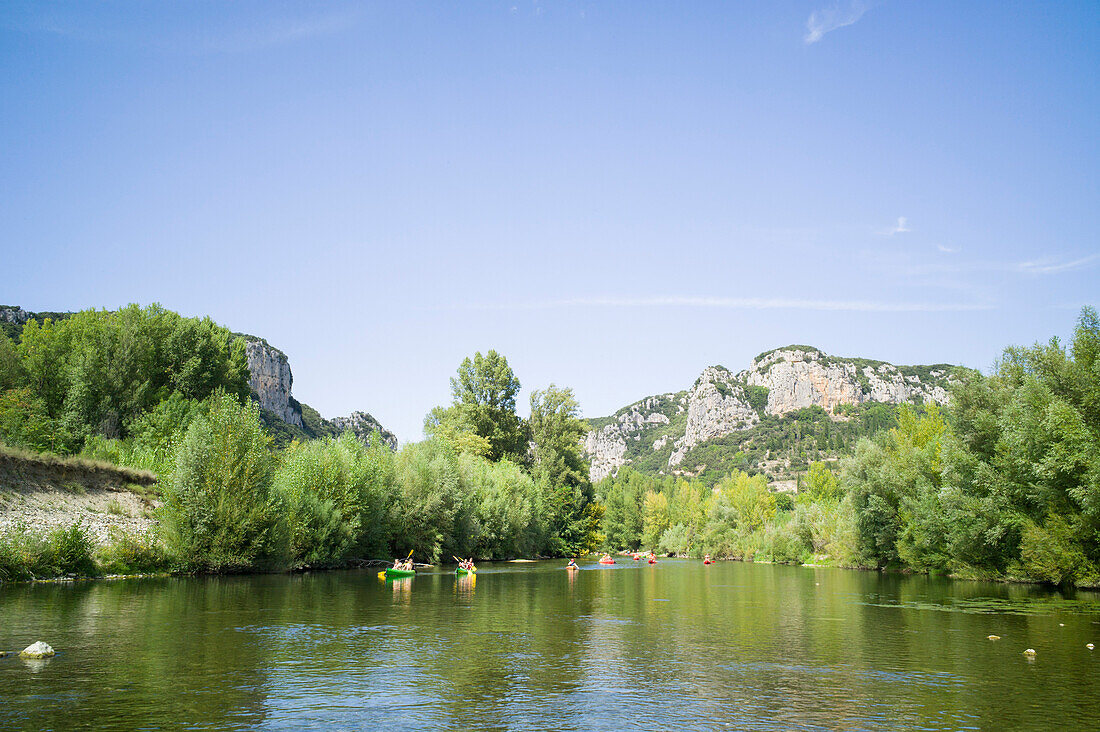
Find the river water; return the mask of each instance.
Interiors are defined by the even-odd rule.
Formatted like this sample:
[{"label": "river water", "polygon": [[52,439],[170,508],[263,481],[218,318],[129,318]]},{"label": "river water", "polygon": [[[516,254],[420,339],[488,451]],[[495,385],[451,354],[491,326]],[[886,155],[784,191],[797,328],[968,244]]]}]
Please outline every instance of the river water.
[{"label": "river water", "polygon": [[724,562],[709,566],[686,560],[664,560],[653,566],[620,560],[613,568],[591,564],[568,574],[559,562],[485,565],[472,580],[442,570],[397,582],[380,581],[374,570],[226,578],[152,579],[0,586],[0,650],[15,650],[42,639],[59,651],[50,661],[0,660],[0,728],[33,730],[96,729],[350,729],[671,730],[1100,729],[1100,652],[1085,647],[1100,642],[1100,594],[1064,594],[1040,588],[838,570]]}]

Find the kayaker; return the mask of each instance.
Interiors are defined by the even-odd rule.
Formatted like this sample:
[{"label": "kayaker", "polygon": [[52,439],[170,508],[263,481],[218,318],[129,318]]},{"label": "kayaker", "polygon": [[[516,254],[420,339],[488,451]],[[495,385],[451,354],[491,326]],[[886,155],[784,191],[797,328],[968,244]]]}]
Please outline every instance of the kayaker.
[{"label": "kayaker", "polygon": [[394,563],[392,569],[402,569],[403,567],[403,560],[398,559],[400,558],[395,558]]},{"label": "kayaker", "polygon": [[408,570],[410,571],[414,569],[413,564],[413,560],[412,562],[411,558],[404,562],[403,569]]},{"label": "kayaker", "polygon": [[709,564],[712,562],[711,557],[708,552],[704,557],[704,564]]},{"label": "kayaker", "polygon": [[576,563],[574,558],[570,558],[570,559],[567,565],[567,569],[577,569],[578,565]]}]

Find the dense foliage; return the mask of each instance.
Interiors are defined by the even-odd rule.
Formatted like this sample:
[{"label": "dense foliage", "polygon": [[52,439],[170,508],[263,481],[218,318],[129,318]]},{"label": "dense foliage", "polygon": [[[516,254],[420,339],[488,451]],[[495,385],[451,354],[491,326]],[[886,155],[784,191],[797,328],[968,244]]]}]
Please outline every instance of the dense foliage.
[{"label": "dense foliage", "polygon": [[[596,487],[605,506],[604,531],[609,549],[644,547],[694,556],[706,552],[728,557],[949,572],[957,576],[1031,579],[1055,584],[1100,585],[1100,320],[1092,308],[1084,308],[1068,350],[1056,339],[1027,348],[1009,347],[991,375],[962,371],[952,386],[950,407],[901,405],[892,416],[892,427],[858,440],[853,455],[841,461],[839,472],[823,461],[809,464],[796,498],[770,494],[744,471],[726,474],[711,491],[706,481],[646,475],[625,468]],[[815,441],[826,433],[813,429]]]},{"label": "dense foliage", "polygon": [[124,438],[141,429],[139,423],[148,412],[172,397],[201,402],[217,390],[243,397],[249,393],[244,343],[209,319],[186,318],[156,305],[143,308],[131,305],[116,311],[86,310],[61,320],[30,320],[20,330],[18,346],[5,336],[0,341],[0,441],[16,446],[67,453],[80,452],[89,437]]},{"label": "dense foliage", "polygon": [[[44,534],[25,529],[0,537],[0,580],[103,571],[222,571],[341,566],[359,559],[413,555],[419,561],[576,554],[596,549],[651,549],[668,554],[901,569],[1094,586],[1100,584],[1100,321],[1092,308],[1083,310],[1069,349],[1057,341],[1006,350],[992,373],[957,372],[949,407],[871,404],[825,412],[817,407],[762,421],[752,429],[695,447],[685,460],[727,466],[692,476],[662,475],[628,466],[593,487],[581,445],[587,426],[572,390],[552,385],[531,395],[529,420],[514,411],[519,382],[505,358],[494,351],[463,360],[452,383],[452,404],[432,410],[425,422],[426,439],[393,451],[378,434],[365,441],[350,433],[279,443],[248,393],[241,343],[208,320],[186,319],[162,309],[130,307],[116,313],[85,311],[60,322],[31,321],[17,343],[0,336],[0,441],[41,451],[75,452],[157,472],[164,501],[157,535],[115,536],[109,546],[95,548],[80,524]],[[769,489],[770,468],[779,463],[796,470],[797,494]]]}]

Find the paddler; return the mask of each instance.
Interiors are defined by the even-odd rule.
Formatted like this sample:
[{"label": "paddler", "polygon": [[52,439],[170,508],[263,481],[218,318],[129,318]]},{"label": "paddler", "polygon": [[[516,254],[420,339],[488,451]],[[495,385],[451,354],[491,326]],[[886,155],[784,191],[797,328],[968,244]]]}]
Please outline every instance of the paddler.
[{"label": "paddler", "polygon": [[567,569],[576,569],[579,567],[576,563],[574,558],[570,558],[569,562],[567,565]]},{"label": "paddler", "polygon": [[711,557],[709,553],[706,553],[704,557],[704,563],[707,564],[711,563]]}]

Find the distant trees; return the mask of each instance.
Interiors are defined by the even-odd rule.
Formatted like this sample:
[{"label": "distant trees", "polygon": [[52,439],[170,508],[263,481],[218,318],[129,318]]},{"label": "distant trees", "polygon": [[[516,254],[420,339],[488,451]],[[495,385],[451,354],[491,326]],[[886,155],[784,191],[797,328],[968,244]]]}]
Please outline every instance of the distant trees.
[{"label": "distant trees", "polygon": [[[1025,578],[1057,584],[1100,586],[1100,319],[1092,308],[1082,309],[1070,349],[1055,340],[1025,348],[1008,347],[990,377],[962,369],[957,373],[948,407],[902,405],[890,412],[869,409],[851,413],[889,429],[858,441],[855,451],[835,472],[824,463],[812,463],[792,510],[779,511],[762,478],[735,471],[724,476],[708,494],[699,481],[676,483],[671,478],[643,476],[627,468],[596,486],[606,508],[604,527],[608,548],[636,548],[639,543],[681,553],[804,562],[951,572],[959,576]],[[705,519],[695,525],[680,517],[693,489],[705,508]]]}]

